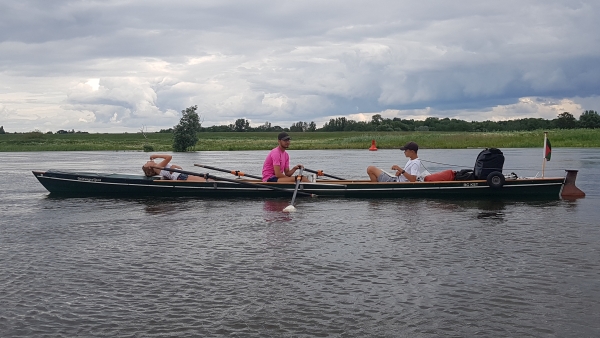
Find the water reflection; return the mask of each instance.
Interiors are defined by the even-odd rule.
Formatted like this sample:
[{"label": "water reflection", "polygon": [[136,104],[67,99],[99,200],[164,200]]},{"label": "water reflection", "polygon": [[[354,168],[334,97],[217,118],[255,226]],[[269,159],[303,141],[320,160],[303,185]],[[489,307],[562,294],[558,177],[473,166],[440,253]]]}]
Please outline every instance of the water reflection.
[{"label": "water reflection", "polygon": [[283,209],[290,205],[290,201],[284,200],[265,200],[263,206],[265,221],[270,222],[284,222],[292,220],[290,213],[284,213]]},{"label": "water reflection", "polygon": [[504,221],[505,214],[502,212],[496,212],[492,211],[488,212],[484,212],[480,211],[477,215],[476,219],[485,219],[493,221],[496,221],[496,223],[503,223]]},{"label": "water reflection", "polygon": [[428,199],[424,198],[422,199],[378,199],[368,200],[370,208],[375,209],[394,207],[399,207],[402,209],[410,209],[433,208],[445,211],[455,211],[458,209],[478,209],[484,211],[500,211],[504,209],[506,205],[514,202],[503,200],[478,200],[468,199],[464,200],[448,199]]},{"label": "water reflection", "polygon": [[[398,222],[405,223],[409,228],[432,221],[438,224],[446,224],[450,222],[458,224],[467,224],[489,226],[501,226],[517,223],[537,223],[546,222],[548,217],[559,219],[565,217],[575,217],[585,205],[585,200],[574,201],[562,200],[553,200],[513,201],[504,199],[464,200],[436,199],[380,199],[361,202],[367,203],[372,220],[394,217]],[[571,216],[564,216],[567,214],[574,214]]]},{"label": "water reflection", "polygon": [[436,207],[446,210],[461,210],[465,211],[472,210],[476,212],[473,215],[473,219],[482,220],[491,222],[490,225],[497,225],[505,222],[505,217],[506,215],[505,210],[507,206],[507,202],[504,200],[456,200],[454,201],[446,201],[440,202],[439,200]]},{"label": "water reflection", "polygon": [[158,215],[167,214],[172,212],[177,202],[175,201],[161,201],[155,200],[148,199],[144,200],[139,200],[138,202],[144,205],[144,209],[147,214],[154,215]]}]

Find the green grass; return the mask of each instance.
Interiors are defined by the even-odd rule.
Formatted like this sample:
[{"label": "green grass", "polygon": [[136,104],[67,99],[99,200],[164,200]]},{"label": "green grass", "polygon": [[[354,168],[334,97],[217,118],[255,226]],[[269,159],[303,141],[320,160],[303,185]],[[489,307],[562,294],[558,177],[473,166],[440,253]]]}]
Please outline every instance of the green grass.
[{"label": "green grass", "polygon": [[[456,149],[494,147],[501,148],[518,148],[541,147],[543,143],[543,130],[538,131],[473,133],[461,132],[323,132],[289,133],[292,137],[291,149],[313,150],[318,149],[368,149],[374,139],[379,149],[388,149],[397,148],[409,141],[416,141],[421,148],[438,149]],[[140,133],[126,134],[56,134],[27,133],[23,134],[0,134],[0,152],[20,151],[142,151],[145,145],[150,146],[157,152],[172,152],[172,135],[165,133],[149,133],[146,140]],[[207,151],[267,150],[277,146],[276,132],[227,133],[199,133],[200,138],[194,150]],[[549,130],[549,136],[553,147],[600,147],[600,129],[575,129],[571,130]]]}]

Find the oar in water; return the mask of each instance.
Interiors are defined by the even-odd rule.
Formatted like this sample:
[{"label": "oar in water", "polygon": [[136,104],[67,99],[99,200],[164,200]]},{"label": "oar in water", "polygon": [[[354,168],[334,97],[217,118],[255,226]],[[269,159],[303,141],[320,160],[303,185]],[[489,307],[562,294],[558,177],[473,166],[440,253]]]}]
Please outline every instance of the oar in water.
[{"label": "oar in water", "polygon": [[299,174],[296,178],[296,183],[291,203],[290,205],[283,209],[283,212],[294,212],[297,210],[294,206],[296,195],[298,192],[299,185],[302,180],[302,175],[304,168],[302,167],[301,166]]},{"label": "oar in water", "polygon": [[[211,179],[219,181],[224,181],[238,184],[252,187],[257,188],[262,188],[291,193],[293,192],[295,199],[296,191],[291,190],[262,184],[253,183],[246,181],[237,180],[224,178],[211,175],[207,173],[197,173],[189,171],[172,168],[154,167],[152,168],[159,168],[157,169],[176,172],[190,175],[202,177],[206,179]],[[298,192],[302,195],[312,197],[317,197],[317,195],[303,192]]]},{"label": "oar in water", "polygon": [[246,174],[243,172],[235,170],[231,170],[223,169],[206,165],[198,164],[194,164],[194,166],[200,167],[212,170],[219,171],[232,174],[239,177],[244,176],[257,179],[262,180],[262,177]]},{"label": "oar in water", "polygon": [[317,171],[305,168],[304,170],[308,171],[308,172],[317,174],[317,176],[324,176],[332,178],[339,180],[344,180],[346,179],[342,178],[327,174],[323,173],[322,169]]}]

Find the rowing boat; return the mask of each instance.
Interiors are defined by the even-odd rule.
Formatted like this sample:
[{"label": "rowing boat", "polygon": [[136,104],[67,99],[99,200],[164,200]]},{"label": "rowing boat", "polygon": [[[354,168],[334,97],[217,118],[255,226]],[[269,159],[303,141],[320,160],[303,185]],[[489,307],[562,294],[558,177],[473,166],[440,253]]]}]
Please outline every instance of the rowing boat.
[{"label": "rowing boat", "polygon": [[[490,199],[498,198],[517,199],[554,199],[585,196],[575,185],[577,170],[567,170],[565,177],[543,178],[526,178],[506,177],[497,171],[496,176],[483,180],[423,182],[372,182],[364,180],[317,180],[313,182],[301,182],[298,191],[305,195],[315,195],[323,197],[364,198],[396,198],[425,197],[429,198]],[[262,182],[258,180],[235,179],[221,179],[214,177],[206,182],[162,180],[158,177],[147,177],[142,175],[69,171],[58,170],[32,171],[36,178],[52,195],[69,196],[105,196],[128,197],[169,196],[184,196],[204,198],[269,197],[290,196],[295,187],[295,183]]]}]

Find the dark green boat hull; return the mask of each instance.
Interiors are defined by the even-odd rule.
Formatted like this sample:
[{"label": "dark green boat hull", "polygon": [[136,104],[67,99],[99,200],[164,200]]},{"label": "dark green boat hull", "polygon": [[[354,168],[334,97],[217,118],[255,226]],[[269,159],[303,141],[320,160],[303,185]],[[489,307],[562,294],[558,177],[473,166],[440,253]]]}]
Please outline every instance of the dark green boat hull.
[{"label": "dark green boat hull", "polygon": [[[166,181],[153,177],[149,178],[141,175],[111,174],[50,170],[45,172],[33,171],[36,178],[52,195],[71,196],[153,197],[160,196],[181,196],[205,198],[270,197],[291,196],[294,189],[294,183],[267,183],[256,181],[248,181],[244,184],[227,181],[196,182],[186,181]],[[485,180],[436,182],[394,183],[374,183],[366,181],[320,181],[300,184],[300,191],[317,195],[321,197],[370,198],[429,198],[490,199],[498,198],[521,199],[559,199],[565,178],[533,178],[531,179],[507,179],[501,188],[491,188]],[[282,188],[286,191],[267,189],[265,186]],[[248,183],[261,185],[257,186],[248,185]]]}]

